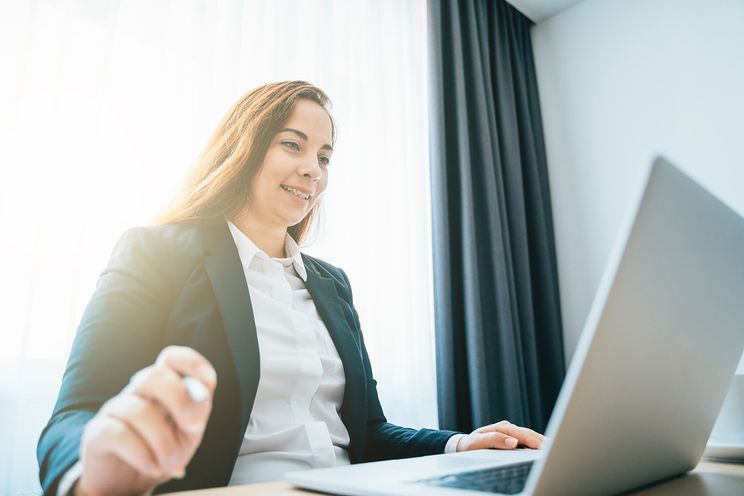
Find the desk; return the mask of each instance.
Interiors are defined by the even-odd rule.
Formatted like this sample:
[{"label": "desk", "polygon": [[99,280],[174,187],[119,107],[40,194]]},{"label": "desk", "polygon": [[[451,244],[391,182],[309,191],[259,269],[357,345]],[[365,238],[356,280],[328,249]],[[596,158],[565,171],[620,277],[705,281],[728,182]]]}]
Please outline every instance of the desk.
[{"label": "desk", "polygon": [[[701,462],[695,469],[684,475],[639,491],[631,493],[636,496],[665,496],[669,495],[722,496],[744,495],[744,464],[731,464],[707,462]],[[318,493],[293,488],[290,484],[283,482],[258,484],[173,493],[182,496],[318,496]]]}]

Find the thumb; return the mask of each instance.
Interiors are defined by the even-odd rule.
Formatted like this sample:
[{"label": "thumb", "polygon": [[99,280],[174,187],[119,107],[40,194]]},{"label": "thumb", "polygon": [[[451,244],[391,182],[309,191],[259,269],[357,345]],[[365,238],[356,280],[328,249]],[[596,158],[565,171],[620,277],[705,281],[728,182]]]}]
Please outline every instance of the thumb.
[{"label": "thumb", "polygon": [[490,432],[484,435],[488,437],[489,443],[489,448],[498,449],[515,449],[518,445],[518,439],[506,434],[499,432]]},{"label": "thumb", "polygon": [[475,432],[470,434],[464,439],[462,440],[463,450],[490,449],[513,449],[517,447],[518,443],[517,439],[508,435],[498,432],[476,433]]}]

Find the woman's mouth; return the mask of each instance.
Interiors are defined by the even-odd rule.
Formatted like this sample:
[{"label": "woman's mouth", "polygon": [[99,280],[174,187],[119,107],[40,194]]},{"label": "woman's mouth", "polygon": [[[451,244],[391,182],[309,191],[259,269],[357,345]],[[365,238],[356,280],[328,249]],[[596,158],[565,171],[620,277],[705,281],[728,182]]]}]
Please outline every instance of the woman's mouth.
[{"label": "woman's mouth", "polygon": [[280,187],[291,194],[306,201],[313,197],[312,196],[312,195],[282,184]]}]

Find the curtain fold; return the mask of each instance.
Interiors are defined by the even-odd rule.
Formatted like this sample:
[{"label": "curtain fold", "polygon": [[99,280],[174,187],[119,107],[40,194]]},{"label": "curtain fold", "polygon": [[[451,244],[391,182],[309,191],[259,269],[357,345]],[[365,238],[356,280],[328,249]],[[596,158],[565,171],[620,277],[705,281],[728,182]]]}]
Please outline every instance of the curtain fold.
[{"label": "curtain fold", "polygon": [[439,419],[441,428],[469,431],[479,426],[503,419],[544,431],[565,373],[557,271],[545,150],[530,34],[531,22],[503,0],[428,0],[430,83],[430,148],[432,199],[432,222]]}]

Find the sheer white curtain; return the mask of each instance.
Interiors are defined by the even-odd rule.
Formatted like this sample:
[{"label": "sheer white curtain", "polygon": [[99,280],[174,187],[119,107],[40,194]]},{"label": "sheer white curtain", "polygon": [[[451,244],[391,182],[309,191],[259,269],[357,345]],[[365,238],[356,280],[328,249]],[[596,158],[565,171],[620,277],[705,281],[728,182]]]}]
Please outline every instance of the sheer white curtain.
[{"label": "sheer white curtain", "polygon": [[326,200],[324,227],[306,251],[345,268],[351,280],[383,402],[390,420],[406,425],[436,427],[429,228],[424,0],[255,1],[7,0],[0,2],[0,138],[2,180],[0,184],[0,300],[2,307],[0,339],[0,494],[36,493],[35,442],[49,415],[78,320],[117,237],[129,226],[147,224],[170,199],[225,110],[244,92],[264,82],[300,78],[317,84],[332,96],[339,133]]}]

